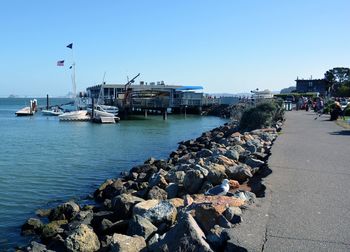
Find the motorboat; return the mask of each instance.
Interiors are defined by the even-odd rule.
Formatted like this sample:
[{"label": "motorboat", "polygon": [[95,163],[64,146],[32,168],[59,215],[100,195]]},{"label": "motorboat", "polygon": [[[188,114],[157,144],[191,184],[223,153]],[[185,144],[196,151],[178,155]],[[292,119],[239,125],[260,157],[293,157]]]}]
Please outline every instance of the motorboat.
[{"label": "motorboat", "polygon": [[58,116],[64,113],[63,112],[63,111],[57,107],[53,107],[53,108],[47,110],[43,110],[41,111],[44,116]]},{"label": "motorboat", "polygon": [[[91,109],[93,108],[88,108],[88,112],[91,114],[94,121],[105,122],[115,122],[120,120],[120,118],[116,116],[119,108],[115,107],[117,109],[113,109],[113,107],[113,106],[100,105],[96,104],[95,106],[94,104],[94,110]],[[107,107],[109,107],[109,111],[113,111],[115,113],[108,112],[103,108]]]},{"label": "motorboat", "polygon": [[76,110],[78,111],[67,112],[60,115],[58,117],[60,121],[87,121],[91,120],[91,117],[87,110]]},{"label": "motorboat", "polygon": [[32,99],[34,100],[30,100],[30,106],[25,107],[19,110],[15,113],[18,116],[30,116],[34,115],[37,110],[37,108],[38,104],[36,99]]},{"label": "motorboat", "polygon": [[118,115],[119,111],[118,107],[114,106],[104,105],[99,105],[103,110],[109,113],[111,113],[115,115],[115,116]]}]

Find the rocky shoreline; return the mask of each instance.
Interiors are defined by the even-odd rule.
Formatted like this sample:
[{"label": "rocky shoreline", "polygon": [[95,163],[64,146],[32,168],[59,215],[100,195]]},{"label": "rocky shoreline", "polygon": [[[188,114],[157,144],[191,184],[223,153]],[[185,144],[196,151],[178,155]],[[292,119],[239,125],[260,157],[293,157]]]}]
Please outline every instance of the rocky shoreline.
[{"label": "rocky shoreline", "polygon": [[[38,215],[43,218],[47,218],[49,222],[45,225],[40,218],[30,218],[22,227],[22,235],[37,235],[39,243],[34,241],[27,247],[19,250],[26,251],[184,251],[225,251],[228,238],[227,229],[233,228],[241,222],[245,211],[249,211],[249,205],[254,204],[255,197],[263,196],[264,190],[261,180],[268,172],[267,161],[272,143],[276,138],[282,125],[281,121],[274,121],[272,127],[253,130],[248,132],[240,131],[238,122],[231,122],[204,133],[196,139],[180,142],[177,150],[172,152],[167,160],[158,160],[151,158],[117,178],[106,180],[94,193],[94,199],[98,204],[81,206],[71,200],[52,209],[39,211]],[[225,178],[230,181],[230,190],[224,195],[205,195],[207,191],[214,186],[220,185]]]}]

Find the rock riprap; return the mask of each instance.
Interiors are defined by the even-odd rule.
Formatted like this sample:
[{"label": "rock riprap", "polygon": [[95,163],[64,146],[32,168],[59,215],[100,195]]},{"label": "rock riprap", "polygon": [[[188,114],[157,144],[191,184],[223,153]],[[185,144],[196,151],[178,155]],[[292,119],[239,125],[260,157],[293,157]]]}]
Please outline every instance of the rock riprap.
[{"label": "rock riprap", "polygon": [[[60,205],[41,216],[48,216],[49,223],[33,218],[29,219],[21,228],[24,235],[35,234],[40,236],[40,241],[46,249],[68,251],[140,251],[146,248],[150,251],[214,251],[224,249],[227,239],[223,230],[227,228],[232,228],[242,221],[242,209],[249,209],[249,204],[253,204],[255,197],[254,193],[247,191],[252,180],[267,167],[266,163],[272,143],[276,137],[280,123],[274,128],[260,129],[249,132],[238,132],[236,123],[229,123],[204,133],[196,139],[180,142],[178,149],[172,152],[167,160],[148,159],[145,163],[134,167],[126,174],[120,177],[106,180],[94,193],[95,205],[91,206],[83,206],[73,201],[69,201]],[[221,184],[224,179],[229,187],[229,192],[225,195],[204,195],[210,189]],[[32,247],[40,247],[40,243],[33,243]]]}]

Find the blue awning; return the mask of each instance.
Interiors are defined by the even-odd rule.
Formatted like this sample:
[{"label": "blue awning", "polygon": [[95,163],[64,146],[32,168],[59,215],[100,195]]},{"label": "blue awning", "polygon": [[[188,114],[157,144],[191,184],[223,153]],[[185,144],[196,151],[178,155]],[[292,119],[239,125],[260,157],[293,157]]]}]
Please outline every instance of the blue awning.
[{"label": "blue awning", "polygon": [[182,86],[184,87],[177,88],[176,91],[184,91],[197,90],[201,90],[204,88],[201,86]]}]

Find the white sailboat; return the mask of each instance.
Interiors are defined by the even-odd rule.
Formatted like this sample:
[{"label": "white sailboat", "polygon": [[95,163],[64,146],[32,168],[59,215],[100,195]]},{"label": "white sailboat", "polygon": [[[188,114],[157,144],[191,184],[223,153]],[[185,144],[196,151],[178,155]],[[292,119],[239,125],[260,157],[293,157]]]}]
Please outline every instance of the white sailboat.
[{"label": "white sailboat", "polygon": [[[72,77],[73,93],[75,100],[76,111],[68,112],[62,114],[58,116],[59,120],[62,121],[87,121],[91,119],[91,117],[88,112],[87,110],[79,110],[78,105],[78,103],[76,94],[76,90],[75,71],[75,63],[73,59],[72,68]],[[73,44],[68,44],[70,45],[66,46],[72,50],[72,56],[73,54]],[[73,55],[72,58],[74,59]]]},{"label": "white sailboat", "polygon": [[117,117],[119,111],[118,107],[114,106],[112,106],[104,105],[103,96],[103,89],[105,74],[104,75],[103,80],[101,85],[100,92],[98,98],[97,103],[93,105],[94,109],[91,108],[87,110],[91,113],[93,120],[103,123],[113,123],[119,121],[120,119],[121,118]]}]

